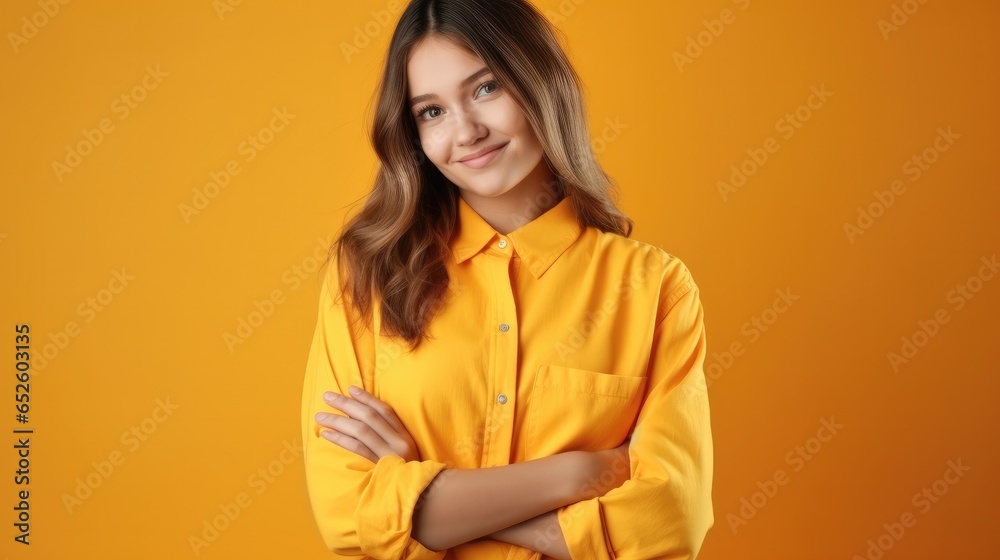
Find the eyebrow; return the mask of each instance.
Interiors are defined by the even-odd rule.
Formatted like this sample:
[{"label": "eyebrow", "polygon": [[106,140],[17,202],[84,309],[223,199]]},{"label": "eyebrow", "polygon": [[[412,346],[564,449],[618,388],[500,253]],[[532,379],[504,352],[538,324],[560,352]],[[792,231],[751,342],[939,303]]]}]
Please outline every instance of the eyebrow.
[{"label": "eyebrow", "polygon": [[[488,67],[483,67],[462,81],[460,87],[465,87],[477,79],[492,72]],[[435,99],[439,96],[435,94],[423,94],[412,98],[410,101],[411,107],[423,101],[431,99]]]}]

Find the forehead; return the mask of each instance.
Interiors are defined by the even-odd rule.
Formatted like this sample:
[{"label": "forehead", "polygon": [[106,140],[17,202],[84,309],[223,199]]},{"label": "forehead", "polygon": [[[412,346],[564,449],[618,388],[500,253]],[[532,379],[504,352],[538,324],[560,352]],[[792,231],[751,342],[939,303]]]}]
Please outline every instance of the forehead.
[{"label": "forehead", "polygon": [[452,41],[435,36],[431,36],[422,40],[413,47],[407,65],[407,80],[411,96],[433,93],[456,87],[467,77],[486,65],[480,57]]}]

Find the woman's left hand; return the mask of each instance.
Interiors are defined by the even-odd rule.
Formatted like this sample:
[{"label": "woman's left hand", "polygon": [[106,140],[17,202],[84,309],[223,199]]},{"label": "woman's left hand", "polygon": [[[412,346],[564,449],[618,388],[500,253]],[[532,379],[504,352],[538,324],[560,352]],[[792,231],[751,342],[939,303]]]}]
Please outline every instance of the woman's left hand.
[{"label": "woman's left hand", "polygon": [[320,433],[324,438],[375,463],[382,457],[392,455],[401,457],[407,462],[420,460],[419,452],[414,442],[392,409],[369,393],[352,386],[358,393],[352,398],[332,392],[324,392],[324,401],[333,407],[345,413],[348,417],[320,412],[316,414],[315,419],[320,425],[329,429]]}]

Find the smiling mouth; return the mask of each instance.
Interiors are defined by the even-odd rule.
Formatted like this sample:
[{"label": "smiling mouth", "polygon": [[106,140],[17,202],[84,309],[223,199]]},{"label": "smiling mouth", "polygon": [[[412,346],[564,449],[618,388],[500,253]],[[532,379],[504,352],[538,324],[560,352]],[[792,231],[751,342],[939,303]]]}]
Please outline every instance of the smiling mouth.
[{"label": "smiling mouth", "polygon": [[509,142],[497,148],[478,157],[458,162],[470,167],[478,169],[484,167],[501,154],[509,144]]}]

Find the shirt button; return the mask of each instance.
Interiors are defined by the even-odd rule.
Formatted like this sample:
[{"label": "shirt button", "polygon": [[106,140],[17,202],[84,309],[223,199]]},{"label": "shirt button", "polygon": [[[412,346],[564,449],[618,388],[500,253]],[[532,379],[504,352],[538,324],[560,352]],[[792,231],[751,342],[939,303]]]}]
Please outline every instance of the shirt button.
[{"label": "shirt button", "polygon": [[499,328],[501,332],[505,332],[509,331],[509,325],[505,323],[501,323],[503,324],[500,324]]},{"label": "shirt button", "polygon": [[498,403],[502,405],[506,403],[507,401],[507,396],[504,394],[500,394],[497,399]]},{"label": "shirt button", "polygon": [[507,246],[507,242],[505,239],[501,239],[498,244],[499,248],[503,249],[504,248]]}]

